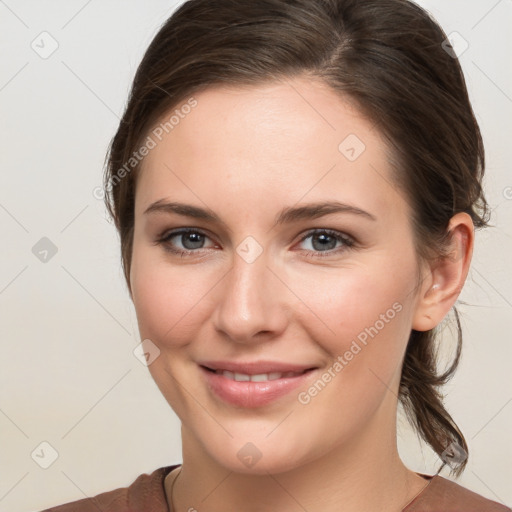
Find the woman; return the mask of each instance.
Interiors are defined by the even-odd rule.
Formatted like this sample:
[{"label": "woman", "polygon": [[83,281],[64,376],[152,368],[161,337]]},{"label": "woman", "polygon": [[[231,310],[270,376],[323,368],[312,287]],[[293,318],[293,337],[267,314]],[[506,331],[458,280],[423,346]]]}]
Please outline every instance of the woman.
[{"label": "woman", "polygon": [[[484,165],[482,138],[470,105],[462,71],[444,32],[419,6],[405,0],[191,0],[180,7],[158,32],[140,64],[126,110],[110,148],[105,184],[107,205],[120,233],[124,273],[135,306],[144,354],[155,382],[182,422],[183,464],[158,469],[122,489],[51,509],[58,511],[120,510],[182,511],[259,510],[358,511],[501,511],[510,510],[438,475],[445,464],[458,476],[466,466],[468,449],[463,435],[443,405],[438,389],[454,373],[461,351],[460,323],[457,350],[452,366],[441,375],[436,369],[435,330],[452,309],[469,272],[475,230],[488,224],[488,209],[481,187]],[[414,473],[401,462],[396,445],[396,412],[400,401],[418,432],[443,462],[435,476]]]}]

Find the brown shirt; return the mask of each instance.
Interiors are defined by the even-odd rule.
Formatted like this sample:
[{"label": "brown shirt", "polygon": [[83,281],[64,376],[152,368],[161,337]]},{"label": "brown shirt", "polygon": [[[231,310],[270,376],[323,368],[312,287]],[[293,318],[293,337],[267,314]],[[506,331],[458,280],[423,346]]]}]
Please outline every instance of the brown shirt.
[{"label": "brown shirt", "polygon": [[[175,465],[158,468],[150,474],[141,474],[128,488],[121,488],[100,494],[93,498],[87,498],[47,509],[41,512],[170,512],[167,503],[164,486],[164,480],[168,473],[180,465]],[[512,509],[488,499],[438,475],[431,476],[421,475],[429,481],[425,488],[404,508],[402,512],[512,512]]]}]

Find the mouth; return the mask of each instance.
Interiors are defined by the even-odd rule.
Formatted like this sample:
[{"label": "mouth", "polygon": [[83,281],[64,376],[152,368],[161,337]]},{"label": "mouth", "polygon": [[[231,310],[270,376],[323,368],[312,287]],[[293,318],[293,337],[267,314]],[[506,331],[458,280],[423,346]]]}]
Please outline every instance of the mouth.
[{"label": "mouth", "polygon": [[286,396],[290,396],[292,391],[301,386],[308,386],[319,367],[302,367],[291,365],[280,365],[273,363],[253,363],[247,364],[215,363],[214,365],[208,364],[200,364],[199,367],[207,388],[214,398],[230,405],[245,408],[251,408],[262,407]]},{"label": "mouth", "polygon": [[225,378],[239,382],[258,382],[273,381],[278,379],[298,377],[309,371],[311,371],[316,368],[306,369],[300,372],[295,372],[291,371],[285,372],[273,372],[254,374],[250,374],[218,369],[216,370],[203,366],[202,367],[206,370],[215,374],[224,376]]}]

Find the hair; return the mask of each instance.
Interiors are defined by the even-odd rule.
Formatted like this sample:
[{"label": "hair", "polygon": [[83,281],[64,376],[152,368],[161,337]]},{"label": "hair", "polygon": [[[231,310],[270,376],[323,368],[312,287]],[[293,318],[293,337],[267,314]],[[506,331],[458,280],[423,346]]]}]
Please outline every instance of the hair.
[{"label": "hair", "polygon": [[[156,122],[191,95],[212,86],[250,86],[302,76],[321,81],[355,105],[377,128],[386,140],[395,165],[393,177],[411,206],[415,248],[420,262],[446,257],[450,238],[447,228],[451,217],[461,211],[470,215],[476,228],[488,226],[489,210],[483,193],[484,149],[481,134],[471,106],[459,61],[447,45],[447,36],[425,10],[406,0],[191,0],[181,5],[156,34],[138,67],[123,116],[108,151],[104,179],[105,203],[120,235],[122,265],[130,293],[130,272],[134,227],[134,199],[140,164],[131,160]],[[399,400],[416,432],[444,461],[438,471],[448,462],[454,475],[459,476],[466,466],[468,449],[464,436],[444,406],[439,388],[451,378],[459,363],[462,344],[462,331],[458,312],[454,306],[457,331],[457,347],[453,363],[441,374],[438,369],[437,328],[427,331],[411,331],[404,358],[399,389]],[[450,464],[449,458],[457,451],[457,445],[465,451],[460,464]],[[127,171],[127,161],[134,168]]]}]

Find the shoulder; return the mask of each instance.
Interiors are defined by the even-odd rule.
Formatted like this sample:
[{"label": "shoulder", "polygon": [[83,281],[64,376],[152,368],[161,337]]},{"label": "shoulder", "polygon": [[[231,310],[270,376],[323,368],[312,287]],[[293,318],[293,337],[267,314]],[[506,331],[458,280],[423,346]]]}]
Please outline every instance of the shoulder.
[{"label": "shoulder", "polygon": [[167,504],[165,495],[164,482],[165,476],[179,465],[160,467],[149,474],[145,473],[138,476],[134,482],[129,486],[102,493],[94,497],[87,498],[60,505],[47,509],[41,512],[98,512],[98,510],[105,512],[132,512],[152,510],[152,512],[168,512]]},{"label": "shoulder", "polygon": [[432,478],[424,491],[405,508],[402,512],[507,512],[512,512],[511,508],[492,500],[486,498],[452,481],[438,475]]}]

